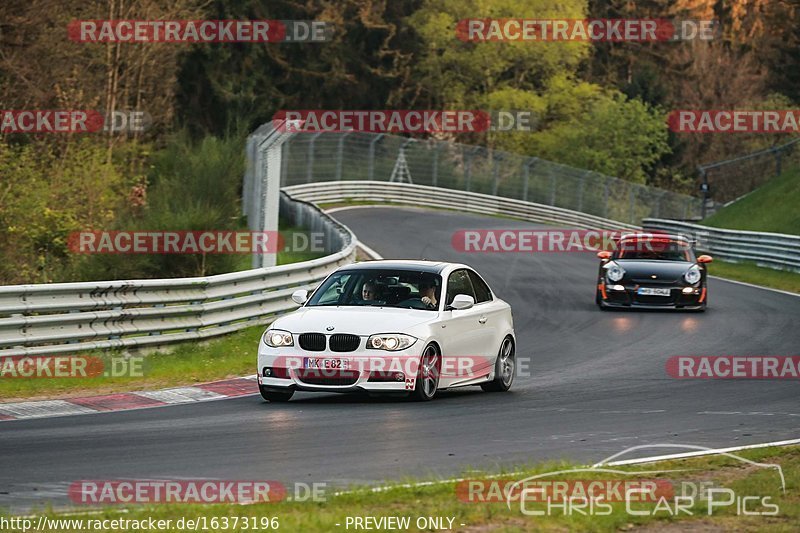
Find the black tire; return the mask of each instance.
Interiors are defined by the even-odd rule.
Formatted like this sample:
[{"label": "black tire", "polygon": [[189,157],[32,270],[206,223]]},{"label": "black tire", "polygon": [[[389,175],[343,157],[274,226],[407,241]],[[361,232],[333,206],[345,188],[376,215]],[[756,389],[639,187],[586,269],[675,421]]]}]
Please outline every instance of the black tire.
[{"label": "black tire", "polygon": [[414,391],[411,393],[410,398],[415,401],[430,401],[435,397],[438,387],[440,377],[441,365],[441,356],[437,347],[433,344],[428,344],[420,358],[419,372],[416,379]]},{"label": "black tire", "polygon": [[285,392],[280,391],[276,391],[260,386],[259,388],[261,396],[265,400],[269,402],[286,402],[290,400],[294,393],[294,391],[292,390]]},{"label": "black tire", "polygon": [[608,310],[608,307],[604,306],[602,301],[600,291],[596,289],[596,295],[595,302],[599,309],[604,311]]},{"label": "black tire", "polygon": [[491,392],[504,392],[509,390],[513,382],[515,370],[515,347],[512,337],[506,337],[501,345],[497,358],[495,366],[495,378],[491,381],[480,386],[484,391]]}]

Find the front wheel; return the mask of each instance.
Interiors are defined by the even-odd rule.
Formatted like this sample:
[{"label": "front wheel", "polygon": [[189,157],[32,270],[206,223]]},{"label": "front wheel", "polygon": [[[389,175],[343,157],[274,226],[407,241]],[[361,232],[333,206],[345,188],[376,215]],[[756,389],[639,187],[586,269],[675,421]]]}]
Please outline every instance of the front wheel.
[{"label": "front wheel", "polygon": [[493,392],[503,392],[509,390],[513,381],[515,369],[515,352],[513,340],[509,337],[506,337],[503,342],[499,351],[495,366],[495,378],[491,381],[480,386],[484,391]]},{"label": "front wheel", "polygon": [[264,386],[259,386],[260,393],[263,399],[269,402],[286,402],[290,400],[294,393],[293,389],[287,392],[277,391],[263,387]]},{"label": "front wheel", "polygon": [[420,368],[416,379],[415,388],[411,396],[415,401],[429,401],[433,399],[438,388],[440,374],[441,362],[440,355],[435,345],[431,344],[426,347],[420,360]]}]

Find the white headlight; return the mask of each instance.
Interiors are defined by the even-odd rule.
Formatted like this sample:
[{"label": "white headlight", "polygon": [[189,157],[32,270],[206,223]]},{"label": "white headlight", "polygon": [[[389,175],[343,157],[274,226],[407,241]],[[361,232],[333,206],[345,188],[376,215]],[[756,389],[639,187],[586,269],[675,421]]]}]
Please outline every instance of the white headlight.
[{"label": "white headlight", "polygon": [[265,344],[271,347],[280,347],[293,346],[293,338],[291,333],[287,331],[274,329],[269,329],[264,333],[263,339]]},{"label": "white headlight", "polygon": [[606,274],[609,281],[613,282],[617,282],[621,280],[624,276],[625,272],[623,268],[617,264],[612,262],[607,265],[606,270]]},{"label": "white headlight", "polygon": [[405,349],[413,345],[417,339],[411,336],[402,334],[379,334],[368,337],[367,346],[369,348],[390,351],[397,351]]},{"label": "white headlight", "polygon": [[699,267],[695,265],[691,266],[684,275],[685,280],[690,284],[694,284],[700,281],[701,277],[701,273]]}]

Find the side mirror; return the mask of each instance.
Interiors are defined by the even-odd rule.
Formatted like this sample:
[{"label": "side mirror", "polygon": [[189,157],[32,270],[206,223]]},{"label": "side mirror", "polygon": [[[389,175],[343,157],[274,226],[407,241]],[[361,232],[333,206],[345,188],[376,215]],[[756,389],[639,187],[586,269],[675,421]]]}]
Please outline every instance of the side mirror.
[{"label": "side mirror", "polygon": [[697,262],[700,263],[710,263],[714,260],[711,256],[707,255],[702,255],[697,258]]},{"label": "side mirror", "polygon": [[308,297],[308,291],[304,289],[300,289],[293,292],[291,297],[294,302],[300,305],[302,305],[307,301]]},{"label": "side mirror", "polygon": [[474,298],[471,296],[463,294],[457,294],[454,298],[450,305],[450,308],[458,310],[463,310],[468,309],[474,306],[475,302]]},{"label": "side mirror", "polygon": [[607,251],[601,251],[597,253],[597,257],[602,260],[607,260],[611,258],[611,252]]}]

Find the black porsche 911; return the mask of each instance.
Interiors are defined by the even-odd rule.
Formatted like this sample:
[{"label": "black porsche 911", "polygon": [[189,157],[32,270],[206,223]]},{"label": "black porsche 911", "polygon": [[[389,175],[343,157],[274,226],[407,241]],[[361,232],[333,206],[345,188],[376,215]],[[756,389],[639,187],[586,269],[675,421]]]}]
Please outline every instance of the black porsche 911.
[{"label": "black porsche 911", "polygon": [[596,292],[596,303],[602,309],[621,308],[676,309],[704,311],[708,301],[706,282],[707,274],[705,265],[713,260],[707,254],[696,258],[690,241],[684,237],[675,235],[638,233],[622,235],[613,251],[601,251],[596,255],[601,259]]}]

